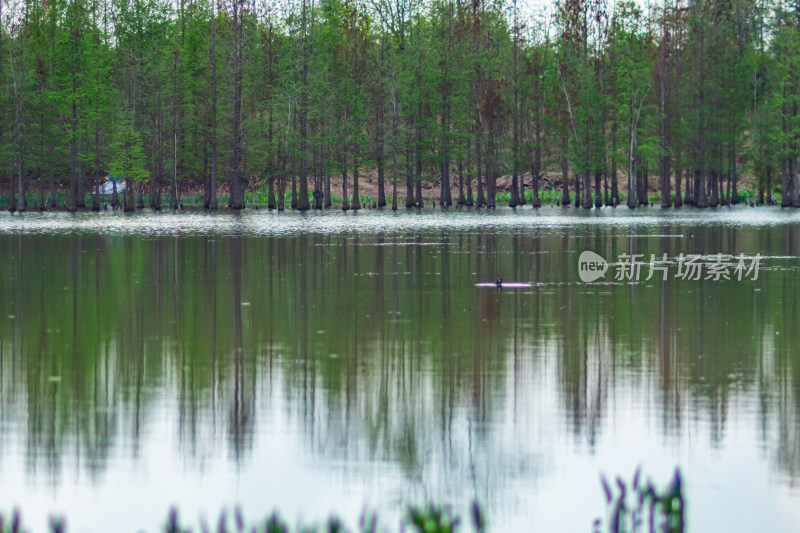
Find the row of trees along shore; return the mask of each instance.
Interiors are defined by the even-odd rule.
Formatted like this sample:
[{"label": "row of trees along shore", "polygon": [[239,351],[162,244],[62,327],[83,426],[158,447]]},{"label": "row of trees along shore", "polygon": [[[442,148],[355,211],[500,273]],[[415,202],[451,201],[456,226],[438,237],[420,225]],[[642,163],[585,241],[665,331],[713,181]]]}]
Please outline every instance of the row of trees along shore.
[{"label": "row of trees along shore", "polygon": [[66,209],[99,208],[98,186],[111,173],[126,178],[125,210],[143,206],[145,197],[158,210],[168,193],[170,203],[180,205],[182,191],[203,191],[203,206],[215,210],[227,194],[228,208],[244,208],[247,192],[266,193],[268,207],[282,209],[286,197],[297,210],[332,206],[331,180],[340,185],[342,209],[359,209],[359,180],[377,179],[377,206],[422,206],[422,184],[439,186],[439,203],[496,207],[499,177],[508,182],[509,205],[542,205],[541,190],[557,196],[559,204],[589,207],[624,203],[631,207],[648,203],[648,191],[660,193],[661,206],[736,204],[745,181],[755,201],[799,207],[798,146],[800,131],[800,1],[775,0],[671,0],[660,3],[596,0],[561,0],[538,11],[518,0],[1,0],[0,5],[0,176],[12,210],[55,207],[58,191],[68,189]]}]

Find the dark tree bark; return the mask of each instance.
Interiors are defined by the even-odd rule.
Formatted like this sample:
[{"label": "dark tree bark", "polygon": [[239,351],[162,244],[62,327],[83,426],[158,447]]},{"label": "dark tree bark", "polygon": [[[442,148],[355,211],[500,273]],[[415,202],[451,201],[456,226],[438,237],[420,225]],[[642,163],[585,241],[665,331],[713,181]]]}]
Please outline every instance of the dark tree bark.
[{"label": "dark tree bark", "polygon": [[[308,80],[308,59],[306,22],[307,16],[306,0],[303,0],[302,4],[301,23],[301,63],[301,73],[299,103],[300,163],[299,190],[299,198],[296,206],[299,210],[304,211],[310,209],[308,194],[308,185],[307,181],[308,167],[307,142]],[[293,183],[293,198],[294,196],[294,181]]]},{"label": "dark tree bark", "polygon": [[[618,177],[617,158],[612,155],[611,162],[611,204],[615,207],[620,204],[619,194]],[[617,154],[617,146],[616,142],[618,125],[616,120],[613,120],[611,128],[611,136],[612,154]]]},{"label": "dark tree bark", "polygon": [[414,180],[412,159],[413,147],[412,149],[413,144],[411,131],[410,127],[408,135],[406,149],[406,200],[405,205],[407,209],[414,207],[414,193],[413,184]]},{"label": "dark tree bark", "polygon": [[597,208],[601,208],[603,204],[601,187],[602,179],[602,171],[595,171],[595,193],[594,206]]},{"label": "dark tree bark", "polygon": [[287,160],[286,162],[287,157],[285,154],[282,159],[282,165],[280,174],[279,178],[278,191],[278,206],[277,208],[279,212],[283,212],[285,209],[286,176]]},{"label": "dark tree bark", "polygon": [[350,208],[350,204],[348,195],[347,190],[347,155],[343,153],[341,156],[342,182],[342,192],[343,196],[342,201],[342,210],[347,212]]},{"label": "dark tree bark", "polygon": [[210,126],[211,168],[207,195],[208,199],[207,208],[213,210],[218,209],[217,190],[217,91],[216,68],[216,54],[215,43],[216,39],[215,20],[216,19],[215,6],[217,0],[211,0],[211,41],[209,50],[211,67],[211,93]]},{"label": "dark tree bark", "polygon": [[476,128],[477,137],[476,140],[476,148],[477,164],[476,168],[477,190],[476,206],[479,208],[486,206],[486,200],[484,192],[482,177],[482,136],[479,123]]},{"label": "dark tree bark", "polygon": [[[562,190],[561,207],[570,207],[569,182],[569,177],[568,173],[569,169],[569,161],[568,163],[566,152],[562,150],[561,159],[562,181]],[[566,142],[566,139],[562,137],[562,141]]]},{"label": "dark tree bark", "polygon": [[730,159],[730,174],[731,188],[729,201],[730,205],[739,205],[738,188],[738,174],[736,156],[736,148],[735,143],[732,143],[730,148],[731,152]]},{"label": "dark tree bark", "polygon": [[467,175],[466,188],[466,192],[465,205],[471,208],[474,204],[474,200],[472,190],[472,173],[471,159],[472,155],[471,146],[471,136],[467,135],[467,156],[466,171]]},{"label": "dark tree bark", "polygon": [[391,210],[397,211],[397,186],[398,164],[397,160],[398,152],[398,138],[399,116],[399,100],[397,84],[394,68],[391,76],[392,98],[392,176],[392,205]]},{"label": "dark tree bark", "polygon": [[19,200],[17,206],[18,212],[23,212],[27,211],[27,205],[25,181],[25,145],[24,118],[25,114],[22,90],[24,80],[22,78],[24,71],[23,54],[24,46],[20,46],[19,61],[19,65],[15,67],[14,63],[15,59],[12,51],[10,60],[11,74],[14,99],[14,105],[16,109],[16,116],[14,132],[17,149],[17,169]]},{"label": "dark tree bark", "polygon": [[233,76],[232,91],[233,95],[232,140],[231,183],[230,187],[229,208],[236,210],[244,209],[244,189],[242,175],[242,107],[243,75],[243,49],[244,44],[242,36],[244,23],[243,18],[244,0],[234,0],[232,4],[233,8],[233,54],[232,63]]}]

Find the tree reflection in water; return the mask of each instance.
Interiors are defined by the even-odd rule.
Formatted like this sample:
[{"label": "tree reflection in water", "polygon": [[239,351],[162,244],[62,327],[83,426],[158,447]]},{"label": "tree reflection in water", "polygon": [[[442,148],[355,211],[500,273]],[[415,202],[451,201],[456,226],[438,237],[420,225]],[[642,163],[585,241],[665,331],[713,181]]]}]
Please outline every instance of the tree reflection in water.
[{"label": "tree reflection in water", "polygon": [[[65,471],[85,473],[97,486],[124,465],[149,462],[142,447],[165,416],[187,470],[202,472],[228,456],[232,470],[249,468],[257,441],[279,439],[292,428],[302,434],[303,456],[346,483],[381,475],[380,464],[396,465],[404,479],[403,500],[478,498],[495,512],[518,505],[507,497],[551,476],[564,446],[590,454],[610,449],[621,439],[650,445],[649,428],[633,431],[625,423],[627,416],[646,421],[664,441],[679,444],[699,430],[706,431],[708,449],[724,449],[731,417],[751,418],[776,474],[792,485],[800,473],[798,323],[798,229],[793,225],[741,229],[701,228],[691,241],[665,237],[635,238],[627,230],[590,227],[573,230],[439,230],[414,233],[187,236],[0,234],[0,296],[7,318],[0,322],[0,466],[14,460],[12,443],[23,443],[27,476],[58,487]],[[635,248],[637,253],[762,253],[766,258],[758,283],[665,281],[579,284],[575,262],[581,250],[592,249],[612,258]],[[533,288],[520,291],[477,290],[473,283],[499,278],[534,282]],[[654,235],[681,234],[682,227],[650,227]],[[597,471],[586,472],[586,483],[595,485]]]}]

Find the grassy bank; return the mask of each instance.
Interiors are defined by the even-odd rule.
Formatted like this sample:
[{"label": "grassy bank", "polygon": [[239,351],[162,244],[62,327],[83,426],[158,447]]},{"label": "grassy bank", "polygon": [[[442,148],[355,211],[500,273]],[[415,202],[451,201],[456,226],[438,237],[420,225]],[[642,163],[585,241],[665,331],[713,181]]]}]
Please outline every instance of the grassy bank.
[{"label": "grassy bank", "polygon": [[[539,197],[542,206],[561,206],[562,191],[554,189],[540,189]],[[245,192],[245,204],[252,207],[267,208],[269,202],[268,193],[264,191],[249,192]],[[182,207],[203,208],[203,194],[182,194],[180,200]],[[752,190],[740,190],[738,197],[740,205],[755,205],[756,197]],[[65,210],[68,203],[68,192],[57,191],[54,198],[55,210]],[[29,211],[40,211],[40,194],[25,194]],[[377,198],[370,195],[359,195],[359,202],[364,209],[377,208]],[[496,206],[507,206],[510,198],[510,193],[505,190],[496,194]],[[651,206],[661,205],[661,193],[656,192],[648,194],[648,201]],[[162,198],[162,210],[171,210],[174,202],[167,193]],[[7,210],[9,205],[9,194],[0,194],[0,210]],[[526,204],[520,208],[531,208],[533,199],[533,191],[525,190]],[[342,205],[342,197],[334,194],[332,198],[332,209],[340,209]],[[100,205],[103,210],[112,208],[110,197],[101,197]],[[438,200],[434,198],[425,198],[425,207],[438,207]],[[225,208],[228,204],[228,196],[223,194],[218,197],[218,205]],[[285,209],[291,209],[291,191],[284,194]],[[627,198],[625,192],[619,192],[619,206],[625,206]],[[149,208],[151,204],[151,195],[147,192],[143,197],[144,206]],[[92,197],[86,193],[84,200],[87,210],[91,209]],[[397,206],[405,210],[405,197],[398,197]],[[49,193],[44,202],[46,210],[52,210]],[[569,192],[571,206],[575,204],[575,192]],[[392,206],[392,197],[386,196],[387,208]],[[781,198],[778,194],[773,202],[780,206]],[[309,193],[309,204],[313,206],[313,196]],[[349,205],[353,204],[352,194],[349,198]],[[673,205],[677,198],[672,194]],[[683,202],[685,204],[685,195],[681,194]],[[123,199],[120,194],[120,204]]]}]

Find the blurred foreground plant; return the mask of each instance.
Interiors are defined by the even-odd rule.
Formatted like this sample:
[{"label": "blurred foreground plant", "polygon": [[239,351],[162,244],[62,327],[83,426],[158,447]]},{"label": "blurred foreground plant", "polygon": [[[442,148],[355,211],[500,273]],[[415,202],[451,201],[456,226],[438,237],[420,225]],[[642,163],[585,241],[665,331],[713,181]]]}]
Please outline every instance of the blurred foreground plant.
[{"label": "blurred foreground plant", "polygon": [[682,481],[680,470],[676,469],[672,480],[666,490],[659,493],[649,478],[645,484],[641,480],[641,467],[638,467],[634,475],[630,493],[621,477],[616,478],[617,493],[604,475],[600,475],[606,501],[607,528],[603,529],[601,518],[594,521],[594,532],[599,533],[604,530],[610,533],[685,533],[685,503],[682,490]]}]

